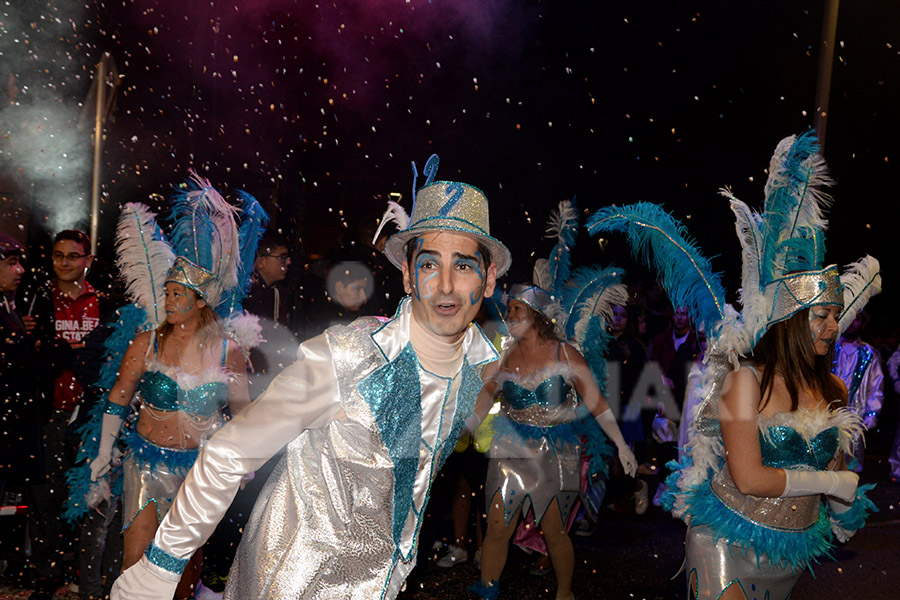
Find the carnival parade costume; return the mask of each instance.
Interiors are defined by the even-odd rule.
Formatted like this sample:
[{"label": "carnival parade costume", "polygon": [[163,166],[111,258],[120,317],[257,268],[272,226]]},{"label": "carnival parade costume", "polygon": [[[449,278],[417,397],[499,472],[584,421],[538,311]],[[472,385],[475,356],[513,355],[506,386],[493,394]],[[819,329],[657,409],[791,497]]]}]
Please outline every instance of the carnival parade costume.
[{"label": "carnival parade costume", "polygon": [[[485,489],[488,511],[495,495],[500,494],[507,525],[521,506],[524,516],[531,505],[536,523],[540,522],[553,500],[557,500],[563,524],[568,522],[570,512],[579,496],[582,452],[590,459],[590,472],[605,474],[612,449],[603,432],[574,390],[574,373],[562,349],[554,367],[523,375],[501,370],[496,377],[500,392],[500,412],[492,423],[494,434]],[[548,258],[536,261],[533,278],[536,285],[515,285],[510,291],[509,300],[518,300],[548,319],[561,337],[572,342],[588,361],[598,386],[602,391],[607,377],[604,356],[609,337],[605,326],[611,317],[612,306],[627,302],[627,292],[621,282],[623,271],[615,268],[583,267],[572,269],[571,256],[579,226],[575,201],[561,201],[549,220],[547,234],[557,240]]]},{"label": "carnival parade costume", "polygon": [[[806,134],[781,141],[770,164],[764,213],[759,215],[728,193],[743,251],[741,314],[724,303],[724,290],[693,242],[687,239],[684,228],[656,205],[644,204],[602,209],[588,219],[589,233],[625,231],[635,253],[653,261],[673,305],[690,307],[693,318],[707,331],[709,342],[700,392],[702,399],[693,418],[686,453],[679,463],[670,463],[669,491],[663,498],[664,505],[688,523],[686,558],[688,585],[696,577],[696,598],[717,598],[730,586],[739,586],[747,597],[787,599],[801,573],[830,552],[836,537],[843,542],[865,523],[867,514],[876,509],[865,493],[874,486],[860,485],[851,504],[834,498],[836,486],[821,485],[840,474],[828,471],[829,463],[849,448],[853,437],[860,434],[863,426],[858,416],[844,408],[817,411],[802,409],[757,418],[762,465],[784,469],[787,482],[782,497],[757,497],[740,493],[729,472],[718,417],[718,402],[724,376],[738,367],[738,356],[748,355],[769,327],[811,306],[843,307],[838,326],[843,332],[870,297],[881,289],[878,262],[867,255],[840,276],[836,267],[821,268],[826,223],[822,213],[830,199],[816,188],[829,181],[814,138]],[[793,489],[789,482],[802,478],[818,484]]]},{"label": "carnival parade costume", "polygon": [[[558,346],[557,364],[535,372],[523,374],[502,370],[494,376],[499,389],[500,410],[491,423],[493,431],[485,489],[486,511],[497,498],[502,502],[505,522],[508,526],[521,507],[523,517],[532,509],[535,525],[541,522],[546,512],[556,499],[562,523],[567,524],[581,494],[582,457],[587,457],[589,474],[607,474],[607,462],[613,453],[610,438],[626,455],[630,453],[610,411],[606,411],[601,421],[595,420],[575,390],[575,375],[562,342]],[[548,234],[558,239],[548,259],[538,259],[534,272],[535,285],[513,285],[507,301],[520,301],[547,319],[561,337],[571,342],[585,357],[598,386],[602,391],[606,380],[605,347],[610,337],[606,330],[613,306],[627,303],[627,292],[621,281],[623,270],[614,268],[587,267],[571,268],[570,256],[579,225],[574,202],[562,201],[550,220]],[[499,583],[477,582],[470,590],[484,598],[496,598],[499,593]],[[505,351],[512,347],[508,338],[504,343]],[[537,546],[546,549],[542,541]]]},{"label": "carnival parade costume", "polygon": [[[498,355],[476,324],[470,324],[460,340],[459,369],[449,378],[427,370],[413,345],[415,328],[411,298],[405,298],[391,321],[367,316],[347,325],[335,326],[301,344],[297,357],[247,409],[217,432],[207,443],[143,559],[115,582],[112,598],[158,598],[171,592],[191,554],[212,534],[238,488],[243,474],[253,471],[286,444],[286,452],[267,482],[250,517],[229,576],[224,597],[234,599],[362,599],[395,598],[415,564],[419,530],[433,479],[452,450],[472,411],[481,383],[479,369]],[[452,231],[473,237],[489,248],[501,275],[511,262],[507,248],[489,235],[487,198],[467,183],[432,181],[437,165],[435,156],[426,166],[428,180],[415,196],[411,219],[395,204],[390,207],[402,230],[390,237],[384,251],[395,266],[405,262],[405,243],[428,232]]]},{"label": "carnival parade costume", "polygon": [[[140,512],[152,504],[158,519],[162,520],[200,449],[158,445],[137,432],[138,415],[145,414],[158,423],[176,418],[181,432],[186,426],[201,435],[201,442],[222,425],[231,374],[225,367],[229,339],[235,340],[244,352],[259,343],[258,319],[242,311],[241,301],[249,283],[249,270],[267,217],[253,197],[241,191],[242,210],[235,209],[224,200],[208,182],[193,173],[186,186],[177,192],[172,202],[172,233],[167,239],[148,206],[130,202],[123,207],[117,230],[118,266],[133,303],[119,310],[119,317],[105,345],[107,350],[97,387],[108,394],[116,380],[123,355],[139,331],[151,331],[152,340],[145,361],[145,368],[132,403],[124,407],[107,399],[97,404],[89,422],[81,428],[82,444],[78,454],[83,463],[68,473],[70,495],[64,517],[74,522],[112,493],[118,495],[124,486],[123,529],[127,529]],[[164,290],[166,282],[174,282],[194,290],[223,320],[225,334],[218,366],[195,375],[158,361],[157,328],[165,322]],[[120,435],[125,449],[121,465],[100,478],[90,460],[95,457],[115,465],[112,456],[122,421],[127,421]],[[235,218],[242,213],[240,229]]]}]

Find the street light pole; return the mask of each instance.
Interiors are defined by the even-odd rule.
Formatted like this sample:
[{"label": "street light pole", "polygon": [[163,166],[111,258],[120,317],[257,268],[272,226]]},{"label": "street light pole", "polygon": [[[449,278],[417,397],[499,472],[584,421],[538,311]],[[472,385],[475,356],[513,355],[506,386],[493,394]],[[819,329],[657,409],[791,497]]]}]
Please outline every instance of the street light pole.
[{"label": "street light pole", "polygon": [[815,131],[820,147],[820,152],[824,155],[825,140],[831,88],[836,31],[839,6],[839,0],[826,0],[822,31],[822,40],[820,45],[816,99]]}]

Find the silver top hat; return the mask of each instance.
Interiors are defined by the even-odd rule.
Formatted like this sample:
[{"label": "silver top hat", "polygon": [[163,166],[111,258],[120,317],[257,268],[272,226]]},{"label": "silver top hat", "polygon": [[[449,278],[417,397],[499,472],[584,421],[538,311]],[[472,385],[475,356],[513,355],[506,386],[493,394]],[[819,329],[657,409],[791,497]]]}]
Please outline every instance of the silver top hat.
[{"label": "silver top hat", "polygon": [[430,170],[429,181],[415,195],[412,212],[407,227],[403,227],[386,241],[384,251],[390,262],[399,268],[406,261],[405,246],[410,240],[429,232],[446,232],[466,234],[475,238],[491,252],[492,261],[497,265],[497,277],[502,276],[509,268],[512,261],[510,252],[503,243],[490,235],[488,200],[480,189],[464,183],[448,181],[430,181],[437,169],[437,157],[433,155],[426,167],[426,172]]}]

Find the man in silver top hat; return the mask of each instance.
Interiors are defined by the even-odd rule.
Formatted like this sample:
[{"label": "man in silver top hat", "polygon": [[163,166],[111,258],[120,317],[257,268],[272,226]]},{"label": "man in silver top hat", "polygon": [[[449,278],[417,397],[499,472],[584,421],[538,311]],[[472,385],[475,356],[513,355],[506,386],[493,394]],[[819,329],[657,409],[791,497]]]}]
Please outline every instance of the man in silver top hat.
[{"label": "man in silver top hat", "polygon": [[496,280],[512,262],[507,248],[489,234],[487,198],[479,189],[459,182],[433,181],[438,157],[432,157],[425,168],[428,180],[415,196],[411,219],[396,204],[389,210],[402,229],[388,240],[384,254],[401,269],[406,296],[392,320],[363,317],[347,326],[336,326],[300,345],[297,361],[283,371],[250,407],[222,428],[207,443],[142,560],[119,577],[111,595],[115,600],[171,598],[185,563],[214,530],[246,475],[287,444],[285,453],[257,500],[228,578],[226,599],[352,599],[395,598],[415,564],[418,535],[432,482],[473,412],[475,399],[481,387],[480,367],[499,356],[473,320],[485,295],[492,295]]}]

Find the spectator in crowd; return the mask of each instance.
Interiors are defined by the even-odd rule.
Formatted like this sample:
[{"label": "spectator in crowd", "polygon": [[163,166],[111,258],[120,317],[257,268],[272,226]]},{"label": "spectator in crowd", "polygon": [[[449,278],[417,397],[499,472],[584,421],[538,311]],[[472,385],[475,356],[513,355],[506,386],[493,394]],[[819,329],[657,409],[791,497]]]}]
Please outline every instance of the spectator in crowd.
[{"label": "spectator in crowd", "polygon": [[[900,424],[898,424],[897,429],[894,435],[893,442],[889,457],[891,476],[894,480],[900,480]],[[900,373],[897,372],[900,370],[900,347],[897,348],[890,357],[887,362],[887,368],[895,394],[900,395]]]},{"label": "spectator in crowd", "polygon": [[[637,447],[645,439],[640,417],[641,399],[632,397],[637,383],[643,371],[647,361],[646,349],[639,340],[636,330],[636,321],[631,314],[637,311],[637,307],[613,306],[613,316],[607,328],[612,337],[607,349],[607,365],[610,375],[608,390],[618,403],[622,417],[622,433],[627,443]],[[614,504],[622,510],[633,510],[638,514],[644,514],[649,506],[648,483],[639,477],[627,477],[617,461],[612,461],[606,493],[606,504]],[[583,519],[578,526],[580,531],[589,533],[591,525]],[[625,418],[631,414],[634,418]]]},{"label": "spectator in crowd", "polygon": [[[862,341],[861,337],[869,318],[865,311],[860,311],[841,337],[835,347],[834,373],[847,385],[848,397],[847,406],[849,410],[859,415],[868,431],[874,429],[882,407],[883,397],[883,374],[879,352],[871,345]],[[864,434],[860,434],[853,442],[852,455],[846,457],[849,468],[857,472],[862,472],[865,448]]]},{"label": "spectator in crowd", "polygon": [[348,324],[363,314],[368,314],[367,303],[373,294],[374,282],[372,271],[368,264],[360,260],[344,260],[336,263],[328,270],[324,294],[310,303],[306,317],[306,337],[311,337],[320,333],[331,326]]},{"label": "spectator in crowd", "polygon": [[650,346],[649,352],[650,360],[657,362],[664,376],[664,381],[673,394],[680,409],[683,404],[689,369],[701,351],[699,340],[693,327],[688,309],[684,307],[678,307],[674,311],[670,325],[664,330],[655,336]]},{"label": "spectator in crowd", "polygon": [[250,358],[252,369],[249,380],[251,398],[258,396],[287,364],[293,362],[298,344],[288,327],[288,303],[283,301],[283,292],[281,285],[287,275],[291,262],[287,238],[274,231],[266,231],[260,240],[249,292],[243,303],[245,310],[258,317],[262,328],[262,336],[265,341],[251,351]]},{"label": "spectator in crowd", "polygon": [[53,277],[36,288],[30,306],[31,316],[26,317],[26,325],[52,330],[55,340],[47,349],[52,367],[52,389],[45,390],[51,402],[42,418],[46,482],[41,486],[34,486],[29,497],[29,525],[32,531],[32,543],[41,547],[40,558],[51,563],[55,572],[61,573],[64,554],[71,548],[74,535],[62,522],[61,515],[67,489],[65,475],[72,466],[78,441],[70,424],[76,420],[81,411],[86,387],[93,383],[78,379],[75,371],[85,362],[81,354],[85,347],[84,339],[112,311],[107,295],[96,290],[87,280],[87,274],[93,260],[90,240],[84,232],[77,230],[63,230],[55,235],[51,253]]}]

